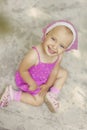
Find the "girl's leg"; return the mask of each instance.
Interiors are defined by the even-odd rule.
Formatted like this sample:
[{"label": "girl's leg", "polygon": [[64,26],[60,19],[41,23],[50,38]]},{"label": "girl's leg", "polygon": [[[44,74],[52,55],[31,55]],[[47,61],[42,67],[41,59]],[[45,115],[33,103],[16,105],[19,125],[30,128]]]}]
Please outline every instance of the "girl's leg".
[{"label": "girl's leg", "polygon": [[34,106],[40,106],[44,101],[44,97],[39,96],[38,94],[34,96],[31,95],[27,93],[22,92],[21,98],[20,101]]},{"label": "girl's leg", "polygon": [[8,86],[5,90],[0,100],[0,106],[3,107],[7,106],[9,103],[9,102],[14,100],[15,101],[20,101],[34,106],[38,106],[42,104],[44,100],[44,97],[39,96],[38,94],[34,96],[30,95],[32,94],[25,93],[21,91],[17,91],[13,90],[11,86]]},{"label": "girl's leg", "polygon": [[57,100],[56,100],[60,91],[64,84],[67,78],[67,71],[61,67],[60,67],[56,80],[53,87],[50,89],[50,92],[48,92],[45,98],[45,102],[46,102],[48,107],[52,112],[56,112],[58,108],[59,104]]},{"label": "girl's leg", "polygon": [[64,68],[60,67],[57,77],[57,78],[54,84],[54,87],[53,87],[49,90],[52,92],[52,88],[55,88],[56,88],[57,92],[55,91],[56,92],[53,91],[55,93],[59,93],[59,92],[64,85],[65,81],[66,83],[68,73],[67,72]]}]

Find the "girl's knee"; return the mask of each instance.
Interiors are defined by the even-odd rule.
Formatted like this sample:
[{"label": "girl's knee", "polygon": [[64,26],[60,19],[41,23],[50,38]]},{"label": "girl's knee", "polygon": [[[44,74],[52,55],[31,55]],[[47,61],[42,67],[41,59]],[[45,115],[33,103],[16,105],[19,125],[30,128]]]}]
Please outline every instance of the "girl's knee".
[{"label": "girl's knee", "polygon": [[65,79],[68,77],[68,71],[63,68],[62,67],[59,71],[58,76],[58,78],[61,77]]}]

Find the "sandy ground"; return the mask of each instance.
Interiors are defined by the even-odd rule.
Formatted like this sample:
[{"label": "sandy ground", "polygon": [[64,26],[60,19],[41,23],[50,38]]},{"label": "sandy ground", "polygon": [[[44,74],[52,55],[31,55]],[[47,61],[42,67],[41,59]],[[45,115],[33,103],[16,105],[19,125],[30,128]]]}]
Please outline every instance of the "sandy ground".
[{"label": "sandy ground", "polygon": [[42,28],[50,22],[54,20],[64,19],[69,20],[77,27],[79,39],[79,50],[67,53],[66,53],[61,66],[66,67],[69,72],[69,76],[67,81],[60,93],[59,96],[60,107],[58,113],[54,114],[50,112],[45,104],[39,107],[34,107],[22,103],[12,102],[8,107],[0,109],[0,130],[57,130],[86,130],[87,128],[87,71],[87,34],[87,7],[86,9],[87,4],[87,0],[72,0],[74,1],[66,0],[67,1],[61,0],[62,1],[54,0],[43,0],[45,1],[39,0],[0,0],[0,95],[8,84],[12,84],[14,88],[16,88],[14,80],[14,76],[15,72],[18,67],[21,60],[31,46],[41,42],[42,32]]}]

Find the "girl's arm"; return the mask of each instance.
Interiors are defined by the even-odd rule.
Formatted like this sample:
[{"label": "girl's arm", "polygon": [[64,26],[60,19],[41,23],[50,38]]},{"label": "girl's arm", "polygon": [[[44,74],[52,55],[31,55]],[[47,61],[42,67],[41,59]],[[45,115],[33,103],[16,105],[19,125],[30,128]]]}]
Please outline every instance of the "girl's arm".
[{"label": "girl's arm", "polygon": [[33,49],[29,51],[29,52],[24,58],[21,63],[19,67],[19,71],[21,76],[26,83],[30,86],[29,89],[31,90],[35,90],[37,88],[37,84],[36,83],[33,79],[29,73],[28,69],[32,66],[36,64],[36,62],[37,56],[34,50]]}]

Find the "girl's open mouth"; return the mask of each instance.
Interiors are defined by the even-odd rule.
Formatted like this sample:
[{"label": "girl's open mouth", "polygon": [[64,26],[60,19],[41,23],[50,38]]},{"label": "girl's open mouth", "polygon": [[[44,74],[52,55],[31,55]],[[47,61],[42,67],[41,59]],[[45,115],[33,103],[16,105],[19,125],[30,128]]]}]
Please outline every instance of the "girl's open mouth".
[{"label": "girl's open mouth", "polygon": [[51,54],[55,54],[57,52],[53,50],[48,46],[48,52]]}]

